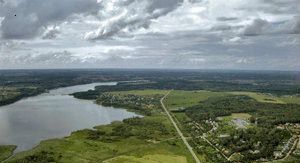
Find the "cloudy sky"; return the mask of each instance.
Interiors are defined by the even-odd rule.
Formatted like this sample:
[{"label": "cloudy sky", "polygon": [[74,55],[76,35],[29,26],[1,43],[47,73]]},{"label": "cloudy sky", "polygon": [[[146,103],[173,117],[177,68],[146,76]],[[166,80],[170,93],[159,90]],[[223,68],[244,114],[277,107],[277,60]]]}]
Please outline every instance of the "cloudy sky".
[{"label": "cloudy sky", "polygon": [[300,70],[300,0],[0,0],[0,69],[17,68],[178,68],[221,69],[251,69],[274,70]]}]

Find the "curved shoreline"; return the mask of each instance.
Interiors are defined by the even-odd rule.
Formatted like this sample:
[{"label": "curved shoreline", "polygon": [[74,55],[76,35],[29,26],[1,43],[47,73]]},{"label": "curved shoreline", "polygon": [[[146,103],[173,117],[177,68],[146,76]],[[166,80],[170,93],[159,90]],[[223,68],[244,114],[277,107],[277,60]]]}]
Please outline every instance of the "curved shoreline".
[{"label": "curved shoreline", "polygon": [[[41,94],[41,95],[28,98],[19,101],[14,104],[0,107],[0,116],[4,117],[2,127],[0,125],[0,131],[2,131],[2,139],[1,144],[17,144],[20,151],[19,141],[28,142],[28,133],[35,135],[29,142],[38,138],[38,142],[54,138],[62,138],[71,135],[75,131],[92,128],[98,125],[110,124],[113,121],[117,121],[132,117],[136,115],[135,113],[131,112],[124,108],[120,108],[121,110],[114,109],[96,104],[90,100],[81,100],[71,96],[69,92],[75,91],[90,90],[85,87],[87,85],[77,85],[75,86],[58,88],[52,90],[48,93]],[[18,120],[13,120],[18,117],[10,115],[12,114],[21,115],[24,120],[22,112],[28,110],[30,113],[25,112],[25,122]],[[13,132],[16,135],[21,135],[21,137],[15,136],[21,139],[25,136],[26,139],[15,141],[13,136],[7,143],[6,139],[8,139]],[[87,84],[88,87],[108,84],[113,85],[117,83],[106,82],[104,83],[95,83]],[[14,127],[21,123],[20,127],[27,126],[24,128],[20,129],[25,131],[28,127],[30,129],[24,133],[27,135],[23,135],[24,131],[16,131],[18,127]],[[32,149],[27,147],[24,150],[24,146],[21,147],[21,151]],[[32,110],[30,104],[28,109],[28,104],[34,103]],[[11,128],[12,125],[14,129],[6,130],[7,127]],[[18,121],[14,126],[12,121]],[[39,144],[34,142],[33,147]],[[43,127],[43,124],[48,124],[50,125]],[[45,110],[44,106],[46,104],[47,110]],[[50,117],[54,116],[57,117],[54,119]],[[58,103],[54,100],[59,99]],[[28,116],[28,114],[32,113],[33,115]],[[52,121],[57,121],[59,122],[54,122],[54,126]],[[62,105],[58,105],[61,103],[62,101]],[[59,120],[65,118],[65,120]],[[49,135],[46,133],[52,133]],[[72,105],[69,106],[70,102]],[[36,122],[38,126],[35,125]],[[39,135],[45,133],[41,136]],[[22,107],[22,109],[18,108]],[[68,108],[61,108],[66,107]],[[16,132],[21,134],[15,133]]]}]

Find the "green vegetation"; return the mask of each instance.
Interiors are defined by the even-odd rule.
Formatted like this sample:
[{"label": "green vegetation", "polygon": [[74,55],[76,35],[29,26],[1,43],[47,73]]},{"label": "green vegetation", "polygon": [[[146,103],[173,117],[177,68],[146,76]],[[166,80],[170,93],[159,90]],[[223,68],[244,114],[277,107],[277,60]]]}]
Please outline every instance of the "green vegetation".
[{"label": "green vegetation", "polygon": [[298,139],[298,143],[295,150],[286,158],[276,161],[273,162],[277,163],[298,163],[300,159],[300,142]]},{"label": "green vegetation", "polygon": [[0,162],[10,157],[11,155],[12,157],[13,152],[16,148],[16,146],[8,145],[3,146],[5,145],[1,146],[0,147]]},{"label": "green vegetation", "polygon": [[[284,147],[291,137],[289,131],[282,129],[276,129],[276,124],[284,124],[290,122],[299,123],[300,105],[290,104],[297,103],[296,96],[288,96],[294,100],[289,102],[280,97],[266,94],[251,92],[224,92],[192,91],[182,91],[174,90],[166,100],[168,106],[172,108],[169,102],[173,102],[173,108],[180,108],[172,111],[181,126],[182,130],[186,132],[185,135],[193,137],[191,143],[199,154],[204,154],[210,160],[214,162],[224,162],[227,158],[233,161],[240,161],[244,162],[263,159],[273,159],[277,151],[287,152],[288,148]],[[212,146],[205,141],[206,138],[214,146]],[[293,154],[293,160],[298,160]],[[224,158],[220,153],[225,154]],[[200,136],[206,137],[202,139]],[[219,149],[218,152],[215,148]]]},{"label": "green vegetation", "polygon": [[[199,104],[184,110],[187,115],[197,124],[198,128],[195,130],[190,130],[192,136],[197,145],[195,146],[203,146],[203,142],[195,135],[203,134],[206,140],[210,141],[225,157],[233,159],[236,157],[231,157],[229,156],[239,154],[238,160],[245,162],[263,159],[273,159],[274,157],[276,148],[280,146],[284,142],[291,138],[291,134],[288,130],[282,129],[277,129],[275,125],[289,123],[287,122],[299,123],[300,105],[290,104],[266,103],[258,102],[248,96],[226,96],[224,97],[213,97]],[[209,153],[208,149],[204,150],[203,149],[199,152]],[[247,123],[251,123],[251,127],[247,127]],[[221,116],[228,116],[226,117],[219,117]],[[239,125],[243,126],[245,127],[239,127]]]},{"label": "green vegetation", "polygon": [[282,96],[278,97],[281,98],[279,99],[287,103],[291,103],[300,104],[300,96],[298,95],[299,96],[295,95],[291,96],[293,95],[284,95],[286,96]]},{"label": "green vegetation", "polygon": [[121,156],[108,160],[104,161],[104,163],[124,163],[128,162],[141,163],[159,163],[161,162],[170,163],[174,162],[179,163],[186,163],[187,161],[185,157],[173,155],[162,155],[156,154],[158,155],[146,155],[140,158],[132,156]]},{"label": "green vegetation", "polygon": [[259,102],[275,103],[282,104],[286,103],[286,102],[282,100],[278,97],[268,94],[259,93],[253,92],[229,92],[230,94],[237,95],[245,95],[250,97],[258,101]]},{"label": "green vegetation", "polygon": [[265,126],[270,125],[283,124],[288,122],[299,123],[300,121],[300,105],[292,104],[281,104],[265,103],[261,103],[247,96],[227,96],[222,98],[218,97],[210,98],[202,103],[186,109],[187,116],[188,115],[197,121],[202,120],[211,119],[215,120],[218,116],[228,116],[234,113],[250,113],[259,125],[263,125]]},{"label": "green vegetation", "polygon": [[246,113],[233,113],[233,115],[232,113],[230,117],[233,119],[238,119],[249,120],[251,117],[251,115]]},{"label": "green vegetation", "polygon": [[[20,153],[9,159],[7,162],[11,163],[16,162],[29,162],[33,163],[48,162],[62,162],[66,163],[87,162],[107,162],[142,161],[146,159],[153,162],[157,162],[157,159],[162,160],[178,162],[193,162],[193,158],[185,147],[183,143],[176,133],[171,123],[170,122],[157,105],[160,98],[163,95],[161,91],[150,91],[154,94],[149,93],[149,89],[144,92],[137,92],[142,96],[133,95],[131,91],[130,95],[123,92],[114,92],[109,95],[118,96],[118,99],[110,106],[128,106],[129,103],[121,104],[128,101],[128,97],[132,96],[142,98],[146,97],[152,99],[154,103],[152,110],[156,110],[151,115],[140,118],[138,117],[126,119],[121,122],[114,122],[109,125],[97,126],[92,130],[88,129],[74,132],[68,137],[61,139],[56,139],[44,141],[42,143],[32,150]],[[137,103],[135,107],[140,111],[149,109],[145,103],[141,105]],[[101,96],[96,101],[101,102]],[[148,102],[147,100],[143,100],[140,102]],[[130,106],[134,106],[133,102]]]},{"label": "green vegetation", "polygon": [[0,106],[3,105],[11,103],[19,99],[20,97],[20,91],[19,93],[16,89],[12,88],[0,87]]},{"label": "green vegetation", "polygon": [[188,107],[196,105],[210,97],[223,96],[227,94],[225,93],[220,92],[202,91],[189,91],[173,90],[165,100],[166,106],[170,109],[179,109]]},{"label": "green vegetation", "polygon": [[[190,160],[188,154],[180,140],[175,137],[169,129],[158,120],[162,120],[167,123],[167,119],[163,117],[153,119],[149,117],[150,118],[135,118],[122,121],[124,122],[113,123],[109,125],[99,126],[94,130],[84,130],[75,132],[70,136],[63,139],[55,139],[42,142],[38,147],[30,151],[18,154],[6,162],[38,162],[36,163],[45,162],[64,162],[68,163],[79,162],[101,162],[122,156],[135,157],[137,158],[142,157],[150,157],[147,155],[165,155],[166,159],[172,155],[172,159],[182,160],[182,158]],[[138,123],[141,123],[147,126],[140,126]]]},{"label": "green vegetation", "polygon": [[0,87],[0,106],[3,105],[11,104],[12,103],[19,100],[24,97],[33,96],[41,93],[45,90],[39,88],[33,87],[20,87],[22,88],[14,87]]},{"label": "green vegetation", "polygon": [[[120,162],[193,162],[193,159],[162,110],[159,101],[168,90],[173,90],[165,100],[165,104],[192,146],[202,162],[247,162],[272,161],[276,159],[284,159],[277,162],[299,162],[300,158],[299,151],[299,145],[294,151],[290,150],[300,133],[294,130],[300,122],[300,86],[297,80],[298,72],[242,72],[238,71],[222,72],[209,71],[147,70],[67,70],[55,71],[51,70],[39,71],[30,70],[22,72],[0,71],[0,105],[11,103],[21,98],[41,93],[53,88],[103,81],[122,81],[114,86],[98,86],[93,90],[72,94],[77,98],[94,100],[101,105],[125,108],[143,115],[145,117],[137,117],[89,129],[73,132],[70,136],[60,139],[46,140],[32,150],[19,153],[5,162],[27,163],[60,162],[64,163],[89,162],[105,162],[109,163]],[[289,153],[292,153],[286,158],[282,158]]]},{"label": "green vegetation", "polygon": [[[98,96],[96,102],[104,106],[122,107],[133,111],[147,115],[150,115],[155,113],[160,112],[160,103],[159,101],[162,96],[162,91],[158,91],[158,92],[159,93],[150,95],[148,90],[144,92],[146,93],[141,93],[141,91],[138,91],[138,94],[134,94],[133,95],[131,91],[129,94],[117,92],[109,93],[103,93],[99,95]],[[151,92],[155,93],[155,90]],[[137,95],[139,94],[143,94],[141,95]]]},{"label": "green vegetation", "polygon": [[126,91],[110,92],[111,94],[118,95],[129,95],[144,96],[162,95],[162,96],[166,94],[169,91],[165,90],[154,90],[148,89],[150,90],[136,90]]}]

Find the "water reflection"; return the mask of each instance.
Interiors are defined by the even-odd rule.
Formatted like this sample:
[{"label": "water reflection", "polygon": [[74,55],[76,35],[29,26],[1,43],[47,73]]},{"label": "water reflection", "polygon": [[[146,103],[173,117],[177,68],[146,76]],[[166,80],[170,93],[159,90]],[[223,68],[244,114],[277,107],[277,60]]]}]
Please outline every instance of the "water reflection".
[{"label": "water reflection", "polygon": [[42,140],[51,138],[62,137],[68,135],[73,131],[81,129],[88,128],[101,124],[107,124],[113,121],[120,120],[131,117],[136,116],[135,114],[122,109],[114,109],[97,105],[90,101],[76,99],[68,95],[70,93],[92,89],[97,85],[112,85],[116,83],[94,83],[92,84],[82,85],[63,88],[53,90],[48,93],[37,96],[24,99],[10,105],[0,107],[0,144],[13,144],[18,146],[17,151],[21,151],[29,149],[38,144]]}]

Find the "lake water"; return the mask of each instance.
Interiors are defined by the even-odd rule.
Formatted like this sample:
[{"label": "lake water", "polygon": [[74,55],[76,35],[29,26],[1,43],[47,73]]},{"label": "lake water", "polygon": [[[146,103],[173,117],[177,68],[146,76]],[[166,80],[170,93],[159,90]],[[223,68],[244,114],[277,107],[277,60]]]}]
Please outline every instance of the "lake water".
[{"label": "lake water", "polygon": [[98,85],[114,85],[117,83],[94,83],[92,84],[80,85],[56,89],[46,93],[37,96],[24,99],[10,105],[2,106],[0,108],[0,145],[18,145],[17,152],[30,149],[38,144],[42,140],[67,136],[73,131],[87,128],[91,128],[97,125],[112,123],[112,121],[121,120],[132,117],[137,116],[136,114],[129,112],[124,109],[117,109],[98,105],[91,101],[77,99],[68,95],[75,92],[91,90]]}]

